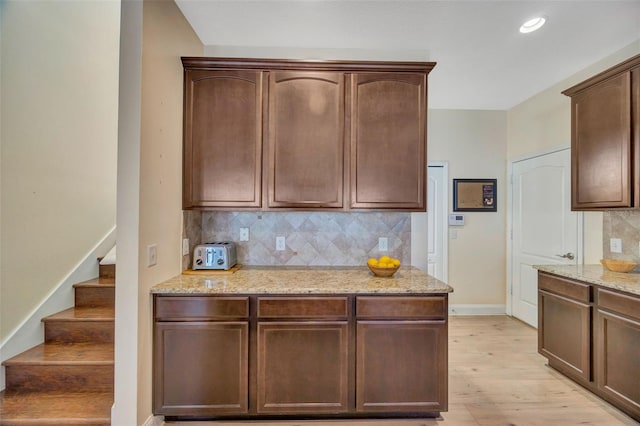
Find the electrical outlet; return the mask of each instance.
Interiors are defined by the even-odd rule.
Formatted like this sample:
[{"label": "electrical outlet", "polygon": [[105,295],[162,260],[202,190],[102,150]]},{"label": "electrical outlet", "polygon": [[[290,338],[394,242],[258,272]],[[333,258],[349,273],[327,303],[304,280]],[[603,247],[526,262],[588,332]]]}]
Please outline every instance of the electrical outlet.
[{"label": "electrical outlet", "polygon": [[284,236],[277,236],[276,239],[276,250],[278,251],[282,251],[286,249],[286,241]]},{"label": "electrical outlet", "polygon": [[622,243],[621,239],[617,238],[611,238],[610,241],[610,251],[613,253],[622,253]]},{"label": "electrical outlet", "polygon": [[148,245],[147,249],[148,261],[148,268],[157,264],[157,245],[155,244],[151,244],[153,245]]},{"label": "electrical outlet", "polygon": [[239,241],[249,241],[249,228],[243,227],[240,229]]},{"label": "electrical outlet", "polygon": [[186,238],[182,240],[182,255],[184,256],[189,255],[190,249],[189,244],[189,240],[190,239]]},{"label": "electrical outlet", "polygon": [[379,251],[388,251],[388,238],[386,237],[380,237],[379,240],[378,247]]}]

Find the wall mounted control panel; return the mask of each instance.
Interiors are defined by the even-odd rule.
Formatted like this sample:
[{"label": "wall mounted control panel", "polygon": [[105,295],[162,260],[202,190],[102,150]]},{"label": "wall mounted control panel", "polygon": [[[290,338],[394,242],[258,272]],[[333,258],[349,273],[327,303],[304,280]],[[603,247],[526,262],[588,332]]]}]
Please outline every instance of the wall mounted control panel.
[{"label": "wall mounted control panel", "polygon": [[458,214],[449,214],[448,217],[448,222],[449,226],[463,226],[464,224],[464,215]]}]

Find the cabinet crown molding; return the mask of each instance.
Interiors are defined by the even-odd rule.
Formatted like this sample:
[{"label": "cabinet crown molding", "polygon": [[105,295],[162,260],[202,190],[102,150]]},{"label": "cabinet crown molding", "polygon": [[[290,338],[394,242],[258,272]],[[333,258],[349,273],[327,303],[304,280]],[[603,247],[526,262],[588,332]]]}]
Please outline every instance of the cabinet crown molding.
[{"label": "cabinet crown molding", "polygon": [[419,72],[428,74],[436,66],[436,62],[357,61],[329,60],[307,60],[236,58],[210,57],[181,57],[184,69],[236,68],[265,70],[269,69],[280,70],[308,70],[331,71],[348,71],[361,72],[365,71],[376,72]]},{"label": "cabinet crown molding", "polygon": [[561,92],[563,94],[570,97],[577,94],[583,90],[617,75],[635,68],[640,67],[640,54],[628,59],[601,72]]}]

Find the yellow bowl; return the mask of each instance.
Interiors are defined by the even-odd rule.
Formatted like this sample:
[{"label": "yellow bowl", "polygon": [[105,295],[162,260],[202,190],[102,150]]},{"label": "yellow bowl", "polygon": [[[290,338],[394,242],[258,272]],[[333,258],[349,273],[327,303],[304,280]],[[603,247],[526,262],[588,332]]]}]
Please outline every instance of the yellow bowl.
[{"label": "yellow bowl", "polygon": [[374,275],[375,275],[379,277],[391,277],[399,268],[399,266],[396,267],[386,268],[375,267],[370,265],[367,265]]},{"label": "yellow bowl", "polygon": [[602,265],[604,265],[608,270],[616,272],[621,272],[626,273],[632,270],[637,266],[636,262],[622,260],[608,259],[601,259],[600,261]]}]

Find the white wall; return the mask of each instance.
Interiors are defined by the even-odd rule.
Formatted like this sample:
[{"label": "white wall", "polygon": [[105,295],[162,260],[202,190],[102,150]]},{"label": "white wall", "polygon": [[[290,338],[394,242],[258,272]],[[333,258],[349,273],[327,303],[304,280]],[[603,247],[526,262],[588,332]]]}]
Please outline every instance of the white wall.
[{"label": "white wall", "polygon": [[[181,199],[182,81],[181,55],[202,55],[202,45],[172,0],[123,2],[122,24],[119,152],[118,175],[118,265],[116,301],[116,346],[115,403],[112,412],[112,424],[147,424],[150,420],[152,391],[152,303],[150,287],[180,273],[182,220]],[[156,243],[158,251],[156,266],[147,267],[147,246]]]},{"label": "white wall", "polygon": [[123,1],[121,14],[119,102],[118,154],[117,175],[117,262],[115,308],[115,345],[114,404],[112,408],[111,419],[113,425],[138,425],[138,343],[138,280],[140,165],[141,80],[142,56],[142,15],[143,3],[136,1]]},{"label": "white wall", "polygon": [[[143,10],[142,93],[140,185],[139,273],[138,326],[139,333],[138,344],[139,361],[138,418],[139,424],[151,414],[152,352],[152,306],[150,292],[152,286],[181,273],[182,253],[182,165],[183,69],[180,56],[203,56],[203,46],[173,0],[145,0]],[[158,252],[158,265],[147,267],[147,246],[156,243]]]},{"label": "white wall", "polygon": [[[443,110],[431,109],[428,118],[428,161],[446,161],[449,165],[449,211],[452,211],[452,178],[494,178],[498,180],[498,212],[465,212],[465,226],[456,228],[458,238],[449,240],[449,258],[448,281],[455,291],[450,298],[451,305],[505,305],[506,215],[506,111]],[[426,229],[412,227],[412,245],[427,247],[422,243],[426,236]],[[418,255],[426,257],[426,252]]]},{"label": "white wall", "polygon": [[5,340],[115,225],[118,56],[120,2],[87,2],[3,1],[2,5],[1,40],[2,73],[1,80],[1,208],[0,321],[0,339]]},{"label": "white wall", "polygon": [[[508,130],[507,157],[510,161],[539,153],[560,146],[569,146],[571,138],[571,107],[570,98],[561,94],[562,91],[630,57],[640,53],[640,40],[637,41],[551,87],[520,104],[508,111]],[[598,212],[585,213],[584,254],[584,263],[598,263],[602,255],[602,214]]]}]

